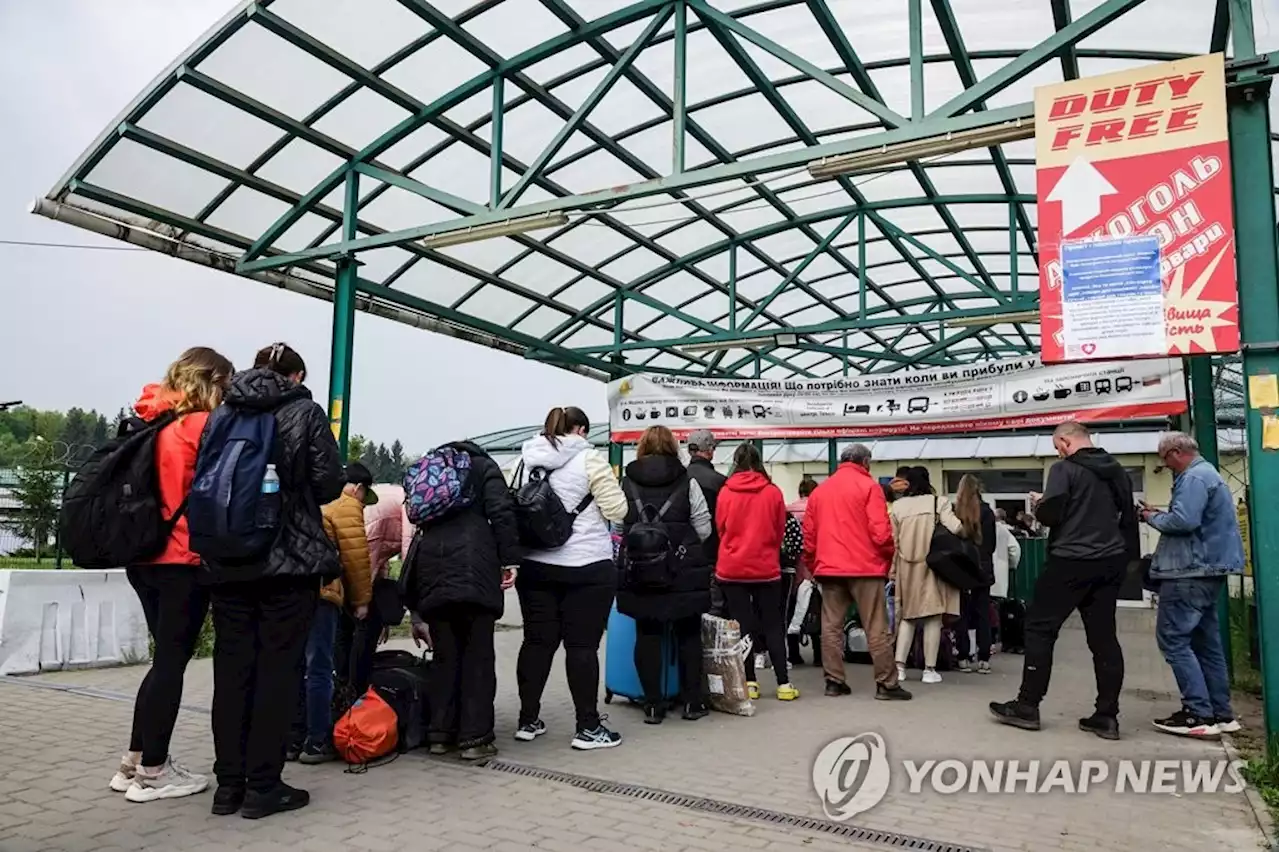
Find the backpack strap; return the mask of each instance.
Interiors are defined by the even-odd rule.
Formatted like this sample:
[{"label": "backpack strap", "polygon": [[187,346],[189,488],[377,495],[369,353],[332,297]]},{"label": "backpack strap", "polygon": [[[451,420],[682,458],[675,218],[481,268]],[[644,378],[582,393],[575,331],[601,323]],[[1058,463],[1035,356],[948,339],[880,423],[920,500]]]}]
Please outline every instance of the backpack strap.
[{"label": "backpack strap", "polygon": [[624,478],[622,482],[623,491],[630,500],[636,511],[638,521],[643,521],[645,516],[644,513],[645,507],[634,487],[630,480]]},{"label": "backpack strap", "polygon": [[181,518],[187,511],[189,496],[183,498],[173,515],[163,523],[166,535],[171,534],[176,525]]},{"label": "backpack strap", "polygon": [[666,513],[669,511],[673,504],[679,489],[676,489],[667,499],[659,510],[656,517],[658,521],[662,521],[664,518]]},{"label": "backpack strap", "polygon": [[594,496],[588,489],[588,492],[578,504],[571,514],[574,516],[581,514],[594,500]]}]

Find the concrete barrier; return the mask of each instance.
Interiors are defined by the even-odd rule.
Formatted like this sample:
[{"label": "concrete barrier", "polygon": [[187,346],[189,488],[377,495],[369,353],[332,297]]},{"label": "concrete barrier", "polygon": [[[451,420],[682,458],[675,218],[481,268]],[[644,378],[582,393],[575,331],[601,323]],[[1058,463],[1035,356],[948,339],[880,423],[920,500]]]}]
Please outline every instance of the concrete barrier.
[{"label": "concrete barrier", "polygon": [[122,569],[110,570],[0,570],[0,675],[17,675],[60,670],[102,667],[141,662],[148,658],[148,634],[143,610]]}]

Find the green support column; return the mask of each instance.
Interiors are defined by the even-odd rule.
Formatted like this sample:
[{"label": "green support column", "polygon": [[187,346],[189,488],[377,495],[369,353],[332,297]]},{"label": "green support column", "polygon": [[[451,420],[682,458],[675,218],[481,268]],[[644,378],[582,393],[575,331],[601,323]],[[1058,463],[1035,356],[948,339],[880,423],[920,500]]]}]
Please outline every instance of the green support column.
[{"label": "green support column", "polygon": [[729,279],[728,283],[729,295],[729,312],[728,323],[730,332],[737,332],[737,247],[737,243],[732,243],[729,249]]},{"label": "green support column", "polygon": [[609,462],[614,471],[615,475],[621,479],[623,456],[623,444],[611,441],[608,446],[609,458]]},{"label": "green support column", "polygon": [[[760,351],[756,350],[754,364],[754,378],[759,379],[761,376],[762,364]],[[763,458],[764,444],[763,440],[757,439],[752,441]]]},{"label": "green support column", "polygon": [[1017,201],[1011,201],[1009,205],[1010,262],[1010,285],[1012,293],[1017,293],[1019,288],[1018,279],[1018,238]]},{"label": "green support column", "polygon": [[[1265,725],[1272,754],[1276,747],[1278,698],[1277,693],[1277,612],[1280,565],[1274,522],[1280,512],[1280,479],[1277,475],[1277,451],[1263,448],[1263,416],[1276,416],[1276,410],[1256,408],[1249,389],[1254,376],[1277,375],[1278,313],[1276,219],[1272,189],[1274,183],[1268,110],[1269,78],[1249,78],[1228,87],[1228,113],[1237,250],[1237,267],[1246,405],[1246,424],[1252,566],[1255,598],[1258,608]],[[1251,28],[1247,4],[1241,4],[1245,13],[1232,19],[1237,55],[1248,55],[1241,31]]]},{"label": "green support column", "polygon": [[866,320],[866,288],[867,284],[866,277],[866,241],[865,214],[860,211],[858,217],[858,255],[859,287],[859,320]]},{"label": "green support column", "polygon": [[[358,261],[351,254],[337,258],[330,368],[329,397],[329,411],[330,425],[343,459],[347,458],[349,430],[349,403],[352,371],[356,306]],[[345,185],[343,239],[354,239],[356,235],[359,195],[359,175],[354,169],[348,172]]]},{"label": "green support column", "polygon": [[837,439],[828,439],[828,470],[829,474],[833,474],[836,470],[838,466],[838,444]]},{"label": "green support column", "polygon": [[673,62],[672,125],[672,174],[684,173],[685,165],[686,103],[686,57],[687,35],[687,8],[684,0],[676,0],[674,7]]},{"label": "green support column", "polygon": [[[1199,446],[1202,457],[1217,469],[1220,463],[1214,398],[1212,358],[1209,354],[1184,358],[1184,368],[1189,380],[1191,418],[1193,434]],[[1234,676],[1229,610],[1229,588],[1224,585],[1218,604],[1220,635],[1230,676]]]},{"label": "green support column", "polygon": [[496,77],[493,83],[492,100],[490,170],[490,208],[495,211],[500,207],[502,198],[502,166],[504,119],[504,77]]}]

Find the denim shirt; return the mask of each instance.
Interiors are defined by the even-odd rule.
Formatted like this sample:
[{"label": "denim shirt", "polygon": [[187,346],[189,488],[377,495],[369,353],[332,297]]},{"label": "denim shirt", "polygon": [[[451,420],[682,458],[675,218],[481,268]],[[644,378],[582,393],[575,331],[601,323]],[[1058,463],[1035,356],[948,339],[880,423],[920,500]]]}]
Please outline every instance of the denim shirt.
[{"label": "denim shirt", "polygon": [[1151,577],[1158,580],[1192,577],[1211,577],[1244,572],[1245,555],[1236,510],[1230,490],[1217,470],[1200,457],[1175,478],[1169,511],[1152,514],[1149,524],[1162,534],[1153,556]]}]

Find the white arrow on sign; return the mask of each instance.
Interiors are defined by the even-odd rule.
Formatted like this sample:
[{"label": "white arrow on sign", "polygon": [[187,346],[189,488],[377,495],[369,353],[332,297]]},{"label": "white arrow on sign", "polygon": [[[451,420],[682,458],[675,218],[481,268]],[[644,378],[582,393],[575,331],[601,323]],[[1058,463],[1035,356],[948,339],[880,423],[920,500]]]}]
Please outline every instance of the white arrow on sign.
[{"label": "white arrow on sign", "polygon": [[1046,201],[1057,201],[1061,203],[1063,236],[1068,236],[1101,213],[1101,197],[1119,192],[1085,157],[1079,156],[1068,167],[1047,197]]}]

